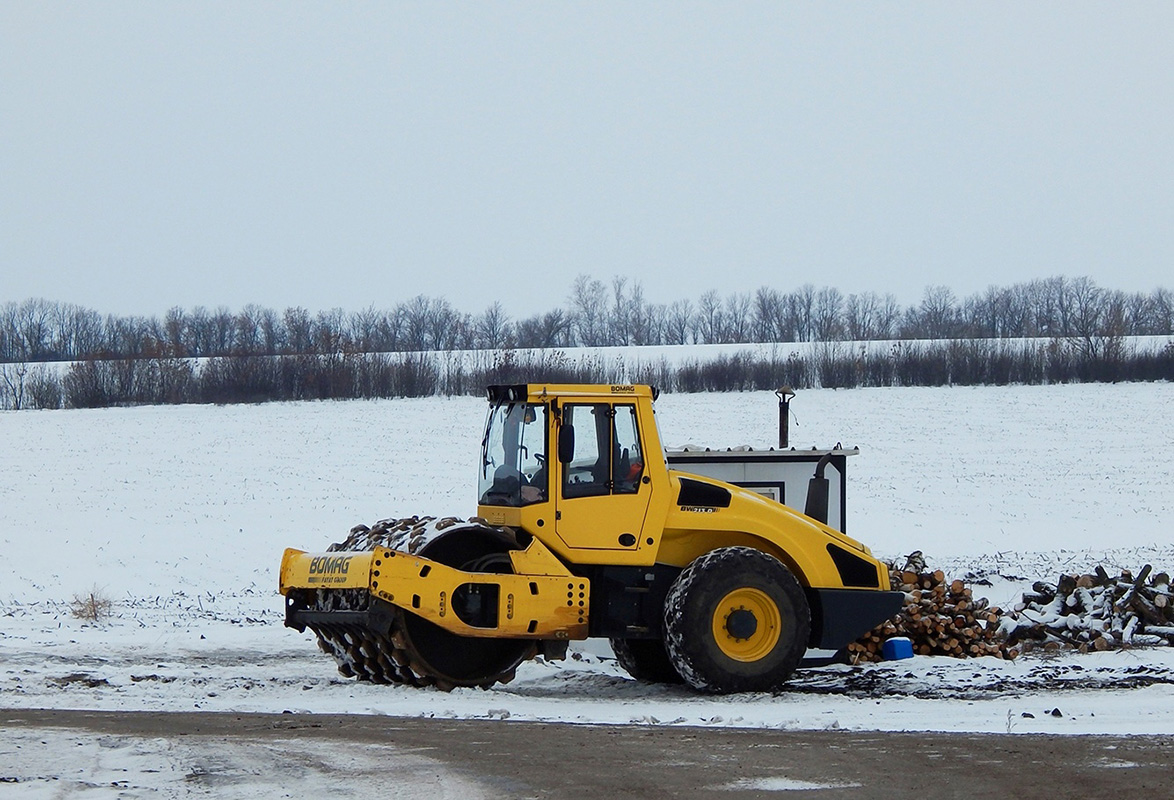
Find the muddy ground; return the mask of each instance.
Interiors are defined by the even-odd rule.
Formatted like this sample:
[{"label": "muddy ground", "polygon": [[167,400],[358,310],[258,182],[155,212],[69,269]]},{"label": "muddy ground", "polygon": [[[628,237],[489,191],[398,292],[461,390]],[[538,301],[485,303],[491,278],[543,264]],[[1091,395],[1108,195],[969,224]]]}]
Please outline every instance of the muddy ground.
[{"label": "muddy ground", "polygon": [[323,793],[336,797],[381,795],[391,797],[565,797],[577,791],[592,797],[767,797],[784,790],[811,797],[922,797],[930,789],[935,798],[1116,798],[1127,784],[1131,797],[1174,797],[1174,743],[1166,738],[1132,737],[755,731],[751,730],[545,724],[541,723],[328,715],[50,711],[0,711],[0,797],[303,797]]}]

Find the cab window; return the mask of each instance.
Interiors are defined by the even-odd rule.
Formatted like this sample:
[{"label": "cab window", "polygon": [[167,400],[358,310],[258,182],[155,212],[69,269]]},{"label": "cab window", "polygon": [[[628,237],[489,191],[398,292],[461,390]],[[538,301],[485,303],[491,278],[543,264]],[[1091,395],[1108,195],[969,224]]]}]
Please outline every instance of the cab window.
[{"label": "cab window", "polygon": [[486,505],[522,506],[545,501],[547,497],[546,441],[546,406],[541,404],[510,403],[497,405],[490,413],[482,446],[481,468],[479,474],[479,504]]},{"label": "cab window", "polygon": [[605,495],[611,493],[638,493],[644,467],[634,405],[568,404],[563,407],[562,425],[574,428],[574,449],[572,460],[563,466],[562,493],[564,498],[572,498]]},{"label": "cab window", "polygon": [[634,406],[616,406],[614,418],[613,461],[613,492],[618,493],[634,493],[638,491],[644,468],[643,457],[641,453],[636,418],[636,410]]},{"label": "cab window", "polygon": [[571,426],[574,431],[574,449],[571,461],[563,466],[563,496],[569,498],[603,495],[609,493],[609,449],[606,445],[609,437],[610,423],[610,406],[606,404],[569,404],[564,406],[562,424]]}]

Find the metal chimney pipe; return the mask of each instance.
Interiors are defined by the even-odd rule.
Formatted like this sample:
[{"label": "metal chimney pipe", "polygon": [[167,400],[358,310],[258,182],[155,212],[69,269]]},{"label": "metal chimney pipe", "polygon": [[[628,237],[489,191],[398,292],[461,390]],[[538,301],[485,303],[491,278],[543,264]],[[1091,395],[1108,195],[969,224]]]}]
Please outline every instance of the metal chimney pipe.
[{"label": "metal chimney pipe", "polygon": [[796,395],[794,391],[790,386],[783,386],[774,393],[779,397],[779,449],[786,449],[789,445],[789,400]]}]

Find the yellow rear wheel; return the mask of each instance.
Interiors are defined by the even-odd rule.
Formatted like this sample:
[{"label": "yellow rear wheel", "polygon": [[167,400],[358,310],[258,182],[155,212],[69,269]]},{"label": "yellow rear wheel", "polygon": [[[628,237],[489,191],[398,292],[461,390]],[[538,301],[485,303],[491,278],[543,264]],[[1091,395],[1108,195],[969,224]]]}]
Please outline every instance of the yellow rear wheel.
[{"label": "yellow rear wheel", "polygon": [[781,561],[762,551],[740,545],[714,550],[697,558],[680,573],[666,596],[663,623],[665,651],[674,670],[693,688],[716,693],[776,691],[800,663],[810,637],[811,616],[804,588]]},{"label": "yellow rear wheel", "polygon": [[781,636],[782,620],[778,606],[772,598],[762,590],[751,587],[741,587],[726,594],[718,603],[713,613],[712,624],[714,641],[723,654],[737,661],[744,662],[758,661],[773,651]]}]

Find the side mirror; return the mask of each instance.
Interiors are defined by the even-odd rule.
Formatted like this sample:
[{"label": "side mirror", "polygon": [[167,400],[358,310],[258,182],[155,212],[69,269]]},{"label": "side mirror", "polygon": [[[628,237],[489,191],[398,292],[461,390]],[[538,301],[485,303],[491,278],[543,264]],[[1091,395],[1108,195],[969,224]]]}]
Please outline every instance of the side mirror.
[{"label": "side mirror", "polygon": [[573,460],[575,448],[574,429],[571,425],[561,425],[559,428],[557,449],[558,451],[558,460],[563,464],[568,464]]}]

